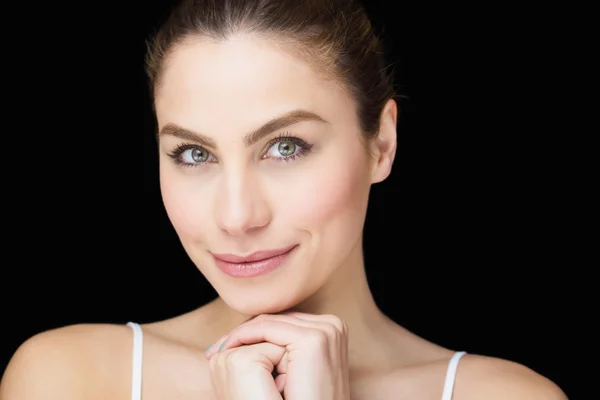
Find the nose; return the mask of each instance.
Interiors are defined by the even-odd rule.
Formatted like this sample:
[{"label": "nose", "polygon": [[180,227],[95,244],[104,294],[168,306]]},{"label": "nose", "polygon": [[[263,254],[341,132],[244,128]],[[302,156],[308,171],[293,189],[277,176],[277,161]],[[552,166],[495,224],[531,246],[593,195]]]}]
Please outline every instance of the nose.
[{"label": "nose", "polygon": [[250,174],[228,174],[226,177],[224,174],[221,184],[221,189],[216,198],[216,209],[215,215],[219,228],[223,231],[232,236],[237,236],[244,235],[263,228],[268,225],[271,219],[271,212],[266,198],[264,192],[258,179]]}]

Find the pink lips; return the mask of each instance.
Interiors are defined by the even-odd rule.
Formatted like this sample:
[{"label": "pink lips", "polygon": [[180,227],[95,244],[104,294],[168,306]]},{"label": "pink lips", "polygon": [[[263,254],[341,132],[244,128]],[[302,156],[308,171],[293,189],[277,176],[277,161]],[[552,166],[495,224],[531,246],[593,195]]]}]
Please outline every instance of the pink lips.
[{"label": "pink lips", "polygon": [[216,264],[223,272],[232,277],[241,278],[246,278],[264,275],[279,267],[289,256],[298,245],[294,245],[283,249],[263,251],[256,252],[245,257],[228,254],[213,254],[214,259]]}]

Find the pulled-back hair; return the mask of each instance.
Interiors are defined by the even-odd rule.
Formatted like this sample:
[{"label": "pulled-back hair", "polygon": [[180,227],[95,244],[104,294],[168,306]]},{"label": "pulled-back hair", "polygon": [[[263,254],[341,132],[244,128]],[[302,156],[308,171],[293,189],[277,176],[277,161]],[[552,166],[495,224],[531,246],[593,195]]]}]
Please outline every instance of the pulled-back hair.
[{"label": "pulled-back hair", "polygon": [[146,61],[146,66],[152,99],[159,93],[162,75],[170,54],[178,45],[198,37],[223,42],[234,35],[247,34],[271,40],[285,50],[307,62],[321,75],[344,88],[355,101],[362,132],[368,138],[376,136],[379,130],[380,115],[387,101],[395,97],[392,77],[382,51],[382,44],[375,34],[366,12],[358,0],[183,0],[175,7],[166,21],[150,41]]}]

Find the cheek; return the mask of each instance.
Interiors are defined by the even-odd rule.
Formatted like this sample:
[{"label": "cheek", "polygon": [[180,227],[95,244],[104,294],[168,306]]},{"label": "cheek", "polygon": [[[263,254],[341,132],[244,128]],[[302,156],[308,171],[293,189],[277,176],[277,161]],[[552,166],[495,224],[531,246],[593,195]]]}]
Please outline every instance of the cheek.
[{"label": "cheek", "polygon": [[368,198],[369,187],[365,161],[358,157],[349,159],[329,159],[326,165],[317,165],[310,171],[305,171],[285,196],[286,198],[281,204],[285,204],[288,216],[293,219],[296,227],[319,234],[326,226],[330,229],[349,229],[351,224],[362,227],[362,216],[365,212]]}]

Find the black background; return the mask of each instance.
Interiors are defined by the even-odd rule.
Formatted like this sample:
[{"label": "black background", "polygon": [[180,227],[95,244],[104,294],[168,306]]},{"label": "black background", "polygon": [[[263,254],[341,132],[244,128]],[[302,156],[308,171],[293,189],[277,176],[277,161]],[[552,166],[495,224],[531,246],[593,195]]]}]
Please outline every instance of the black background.
[{"label": "black background", "polygon": [[[369,1],[366,8],[387,44],[404,100],[398,130],[399,148],[392,176],[373,190],[364,237],[368,276],[378,305],[392,318],[415,333],[449,348],[510,359],[524,364],[553,380],[569,394],[574,388],[571,357],[575,347],[567,333],[573,329],[576,316],[567,302],[576,263],[569,245],[573,232],[565,228],[570,216],[564,209],[567,199],[557,180],[562,178],[560,147],[552,126],[538,124],[527,58],[535,41],[515,33],[522,21],[516,11],[417,7],[416,3]],[[157,1],[152,5],[131,3],[129,10],[119,2],[62,10],[55,5],[6,14],[20,23],[5,40],[4,98],[10,105],[4,107],[4,261],[1,287],[5,314],[0,364],[2,371],[19,344],[38,332],[70,324],[88,322],[126,323],[131,320],[143,323],[166,318],[194,309],[216,295],[183,251],[162,207],[158,183],[155,129],[143,68],[145,40],[173,2]],[[139,191],[140,176],[144,179],[142,196]]]}]

